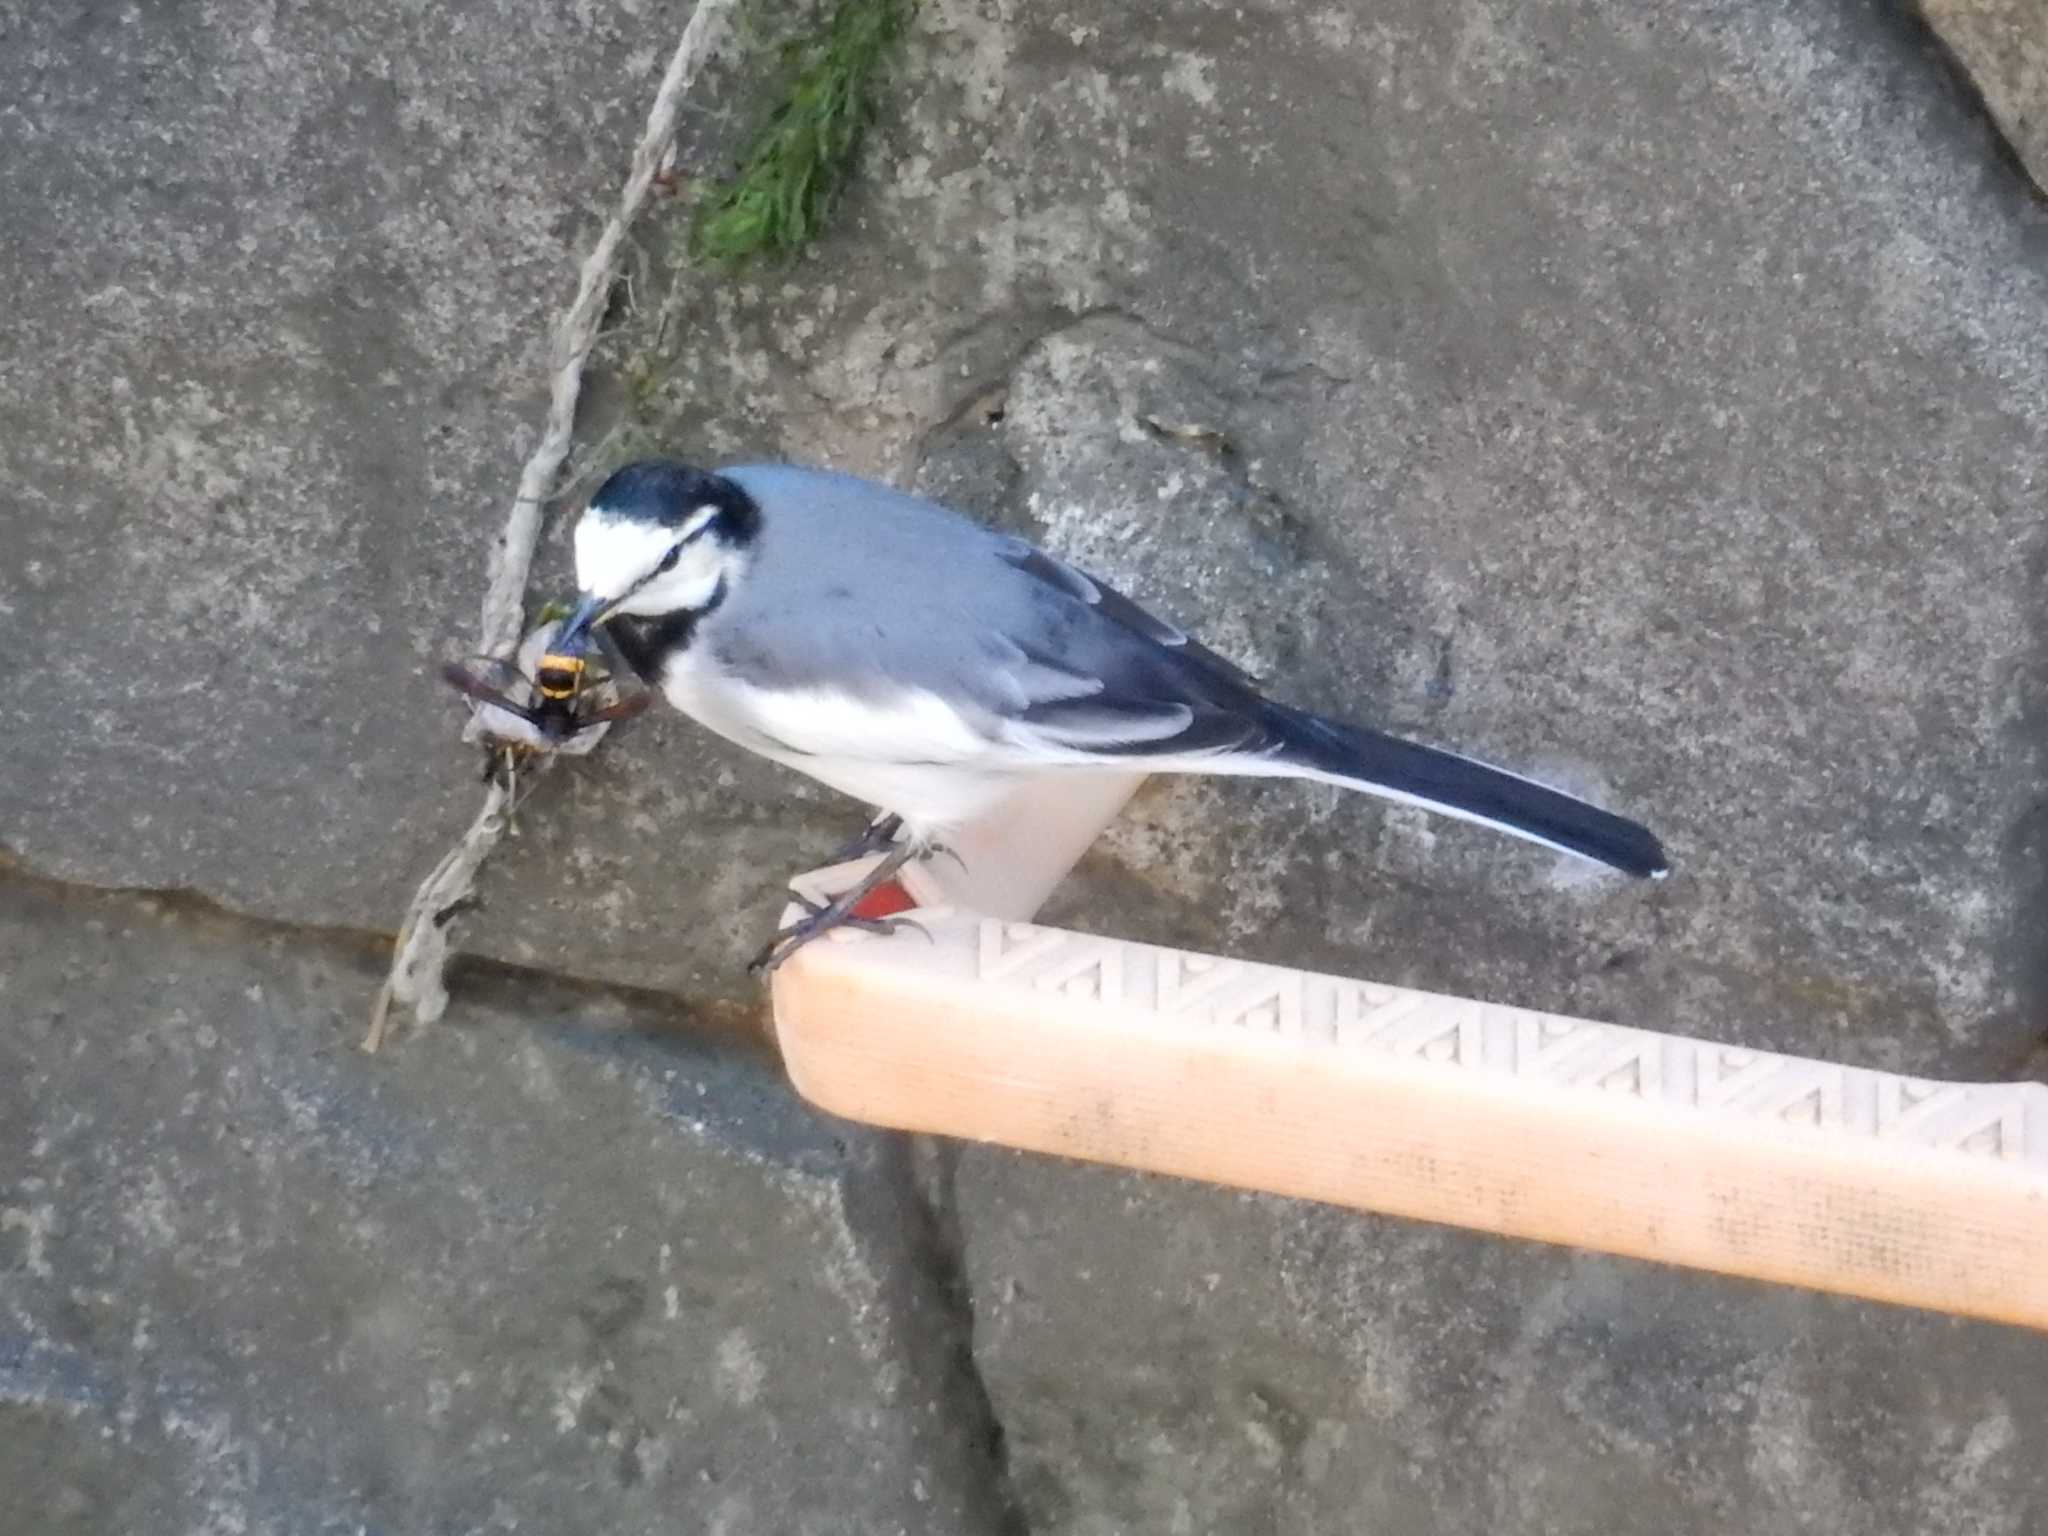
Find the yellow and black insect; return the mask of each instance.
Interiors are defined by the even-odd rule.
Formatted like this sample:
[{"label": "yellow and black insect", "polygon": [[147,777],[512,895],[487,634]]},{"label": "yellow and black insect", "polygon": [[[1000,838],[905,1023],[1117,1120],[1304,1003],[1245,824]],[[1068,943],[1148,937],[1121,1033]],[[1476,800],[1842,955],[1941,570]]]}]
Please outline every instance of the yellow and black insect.
[{"label": "yellow and black insect", "polygon": [[579,652],[548,650],[537,659],[531,678],[512,662],[501,658],[480,658],[470,664],[448,664],[442,669],[445,680],[486,709],[502,712],[501,718],[485,717],[484,726],[503,747],[534,752],[557,750],[585,730],[630,718],[646,708],[653,695],[643,692],[600,707],[588,707],[594,689],[610,679]]}]

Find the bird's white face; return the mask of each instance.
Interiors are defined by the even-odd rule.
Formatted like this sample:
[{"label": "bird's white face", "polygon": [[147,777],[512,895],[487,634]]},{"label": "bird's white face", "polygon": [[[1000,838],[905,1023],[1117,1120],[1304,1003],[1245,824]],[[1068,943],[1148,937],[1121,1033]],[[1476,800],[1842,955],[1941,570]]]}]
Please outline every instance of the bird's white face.
[{"label": "bird's white face", "polygon": [[606,613],[652,616],[705,607],[737,557],[709,529],[720,509],[708,505],[697,509],[677,527],[608,515],[595,505],[584,512],[573,534],[578,586],[586,597],[604,601]]}]

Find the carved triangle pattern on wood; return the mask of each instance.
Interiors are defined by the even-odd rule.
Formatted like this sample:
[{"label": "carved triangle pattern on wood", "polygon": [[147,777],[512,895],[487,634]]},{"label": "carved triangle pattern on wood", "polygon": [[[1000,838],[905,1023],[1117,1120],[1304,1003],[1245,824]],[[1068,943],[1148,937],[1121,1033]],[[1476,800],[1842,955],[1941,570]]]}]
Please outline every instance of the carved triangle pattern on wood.
[{"label": "carved triangle pattern on wood", "polygon": [[[958,914],[937,921],[932,937],[941,945],[967,946],[979,981],[1130,1011],[1198,1031],[1242,1031],[1320,1049],[1375,1051],[1441,1067],[1640,1101],[1643,1105],[1955,1152],[1996,1161],[2048,1165],[2048,1089],[2036,1084],[1928,1083],[1876,1071],[1336,977]],[[916,948],[896,950],[911,962]]]}]

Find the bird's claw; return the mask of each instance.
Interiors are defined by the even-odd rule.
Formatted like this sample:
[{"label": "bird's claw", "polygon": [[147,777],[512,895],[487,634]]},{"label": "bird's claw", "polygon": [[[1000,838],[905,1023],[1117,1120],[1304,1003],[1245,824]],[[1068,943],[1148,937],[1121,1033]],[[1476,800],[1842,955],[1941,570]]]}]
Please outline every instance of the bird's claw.
[{"label": "bird's claw", "polygon": [[[829,903],[819,904],[798,893],[794,896],[807,915],[777,933],[747,967],[750,974],[758,977],[771,973],[800,948],[830,930],[847,925],[866,932],[888,934],[905,925],[924,931],[916,924],[897,917],[871,918],[857,915],[857,908],[874,892],[886,884],[919,852],[914,846],[895,842],[881,860],[850,888],[835,895]],[[884,818],[876,827],[884,826],[890,818]]]},{"label": "bird's claw", "polygon": [[845,863],[872,853],[881,852],[894,846],[896,834],[901,828],[901,817],[892,814],[879,817],[868,825],[859,836],[844,845],[828,858],[828,866]]},{"label": "bird's claw", "polygon": [[[879,817],[868,825],[860,835],[841,847],[828,858],[828,866],[846,863],[870,854],[900,849],[896,838],[902,827],[902,817],[892,813]],[[924,862],[941,855],[950,858],[964,871],[966,867],[964,860],[952,847],[936,841],[927,841],[917,846],[913,856]]]},{"label": "bird's claw", "polygon": [[921,924],[902,916],[872,918],[859,915],[849,910],[838,910],[839,903],[821,904],[793,892],[793,899],[807,912],[805,917],[777,932],[746,966],[749,975],[759,977],[769,975],[804,945],[833,930],[842,927],[878,935],[889,935],[908,928],[930,938],[930,934]]}]

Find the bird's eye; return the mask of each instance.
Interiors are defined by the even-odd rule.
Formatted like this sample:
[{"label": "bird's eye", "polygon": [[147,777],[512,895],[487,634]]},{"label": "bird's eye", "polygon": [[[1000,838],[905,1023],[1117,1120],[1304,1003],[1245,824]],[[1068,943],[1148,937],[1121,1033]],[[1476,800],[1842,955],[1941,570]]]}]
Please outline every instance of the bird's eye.
[{"label": "bird's eye", "polygon": [[681,553],[681,546],[677,545],[669,550],[656,568],[656,574],[664,574],[674,569],[679,561]]}]

